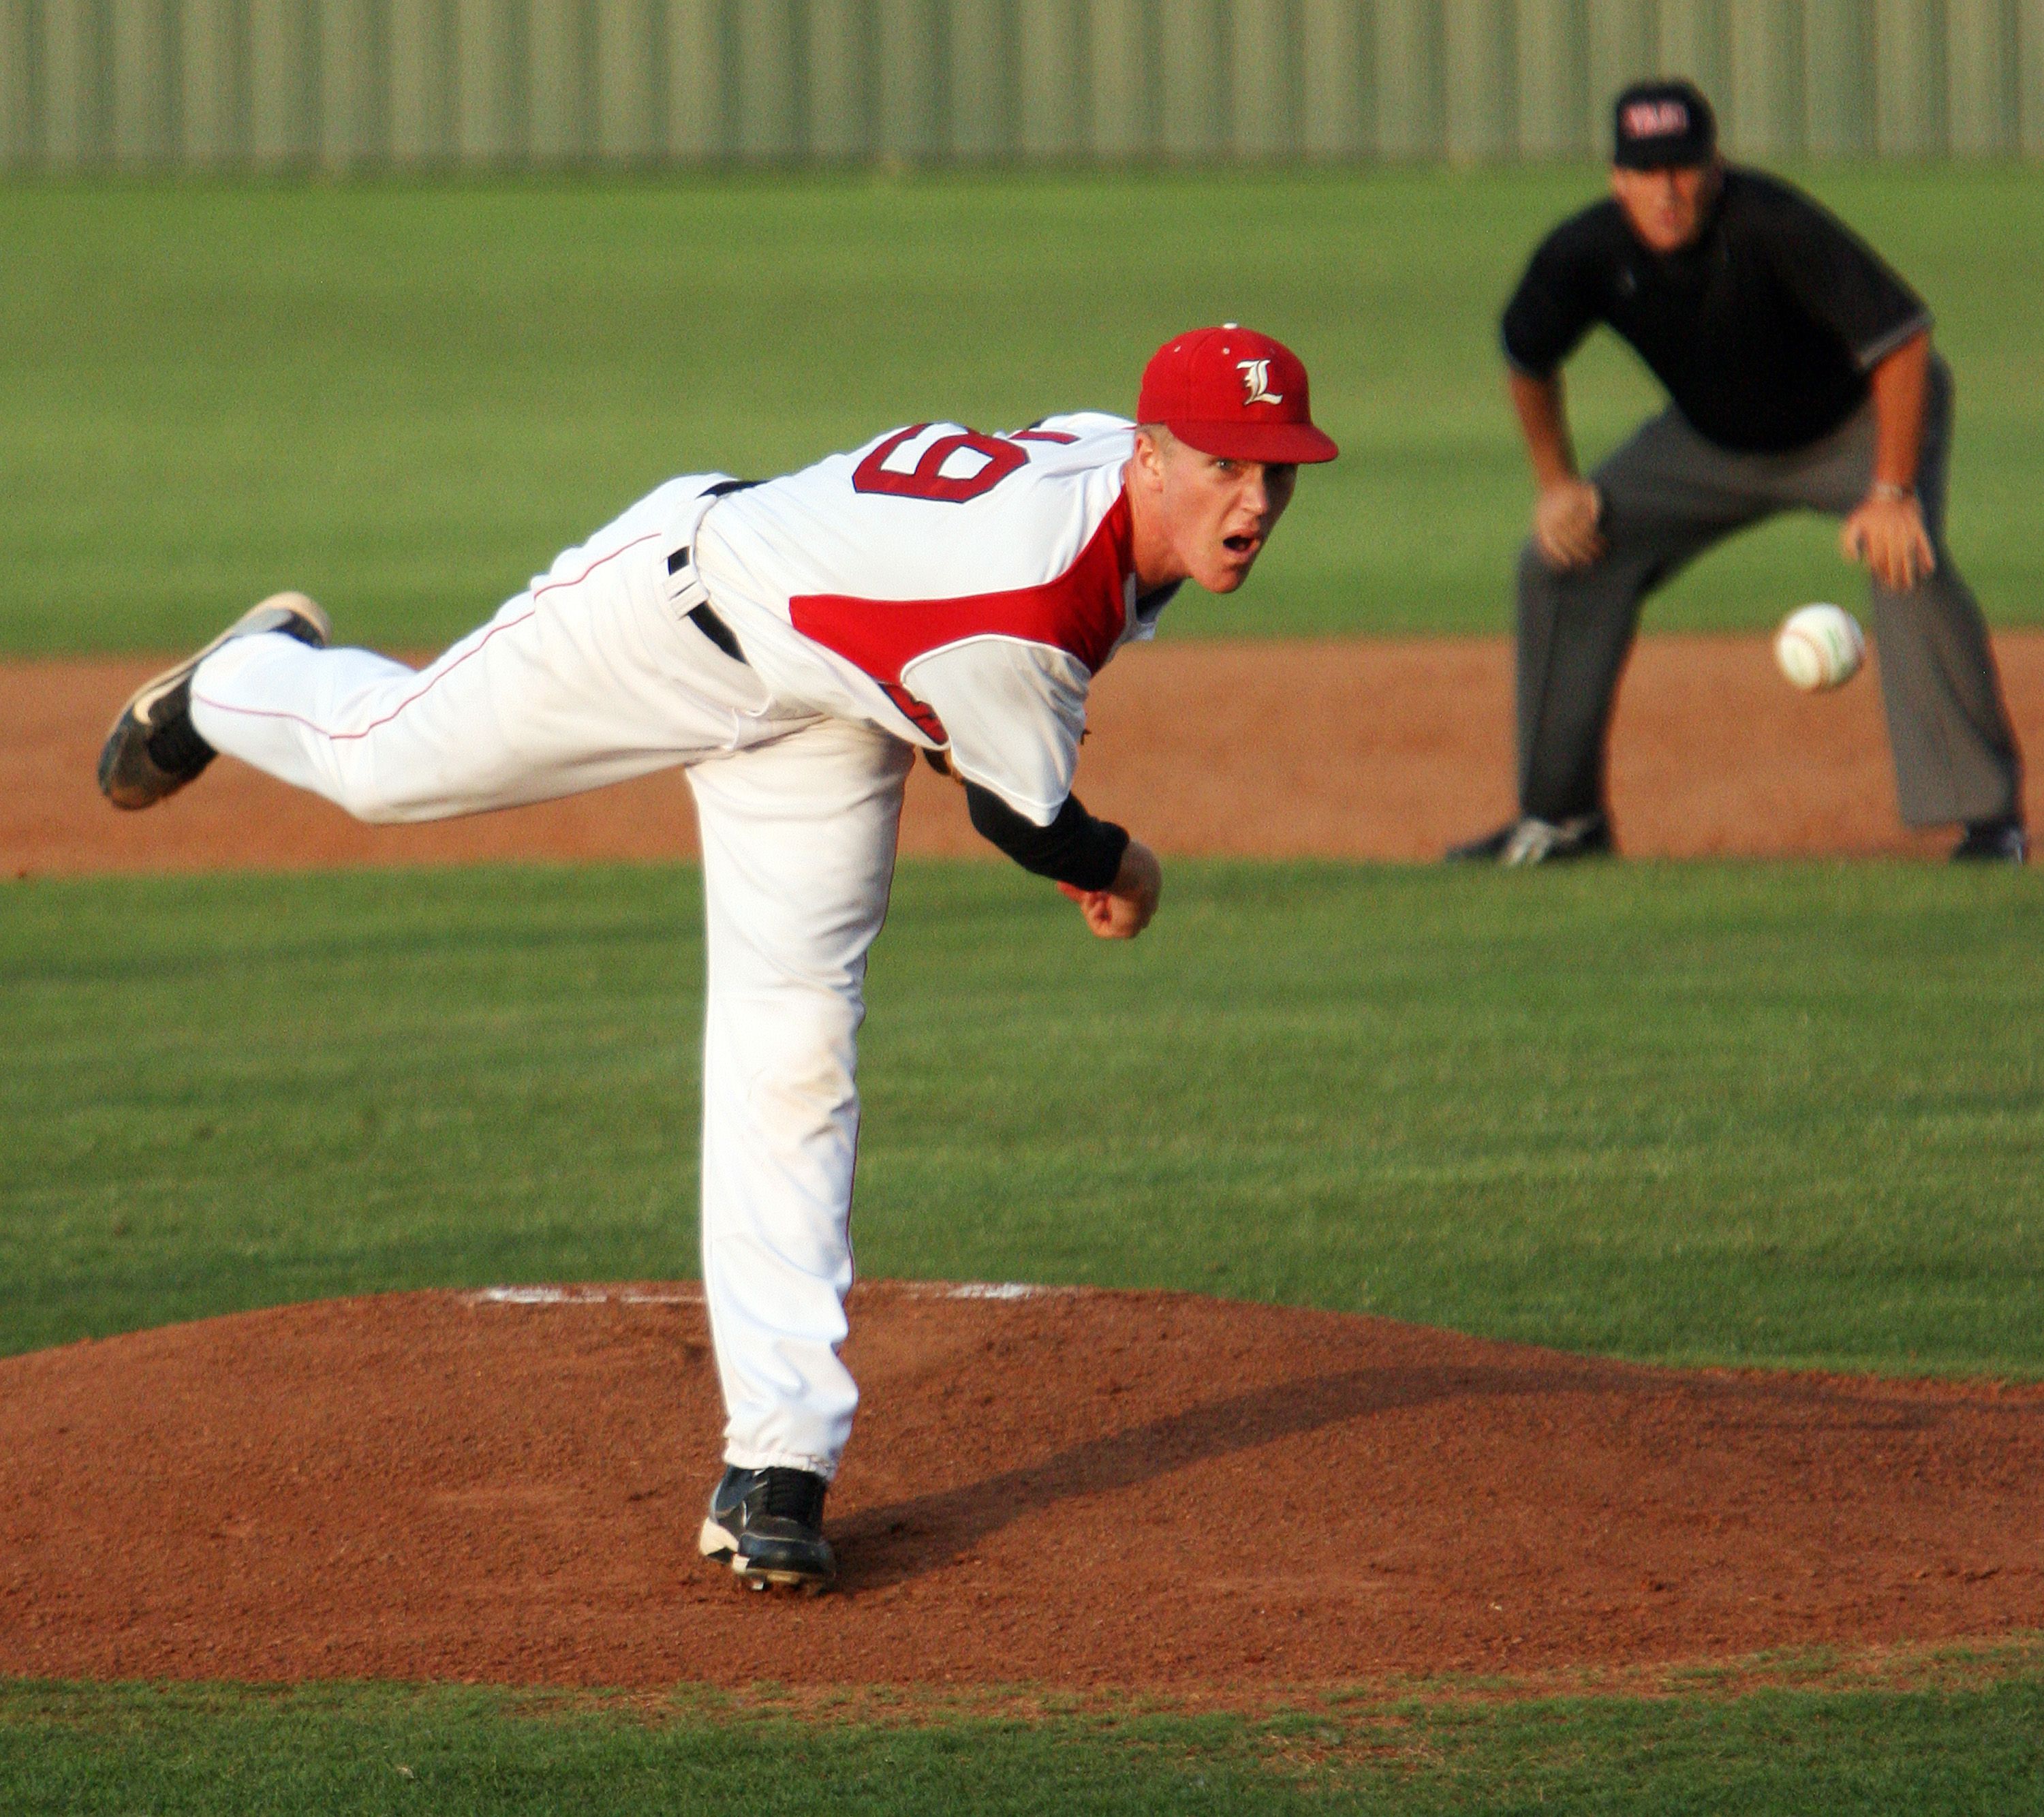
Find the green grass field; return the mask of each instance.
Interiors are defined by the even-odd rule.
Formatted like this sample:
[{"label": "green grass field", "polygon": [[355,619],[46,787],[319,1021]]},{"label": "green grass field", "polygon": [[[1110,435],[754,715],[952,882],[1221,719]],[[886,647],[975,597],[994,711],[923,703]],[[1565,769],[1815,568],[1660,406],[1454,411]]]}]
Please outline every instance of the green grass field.
[{"label": "green grass field", "polygon": [[[1293,517],[1245,595],[1181,601],[1171,632],[1499,631],[1530,493],[1502,394],[1495,314],[1539,234],[1598,190],[1592,169],[1469,173],[778,178],[444,186],[0,186],[0,494],[9,500],[0,651],[177,648],[204,637],[254,597],[289,583],[321,597],[351,640],[415,648],[457,636],[632,498],[678,471],[780,471],[901,421],[950,415],[998,428],[1078,405],[1129,410],[1141,360],[1172,329],[1223,317],[1264,324],[1297,344],[1315,374],[1316,408],[1347,454],[1307,479]],[[1996,623],[2044,623],[2044,559],[2034,527],[2044,486],[2044,184],[2028,171],[1823,170],[1808,179],[1927,294],[1961,382],[1954,544]],[[1758,628],[1808,597],[1862,597],[1819,520],[1799,519],[1744,539],[1680,582],[1649,621],[1662,628]],[[1570,369],[1586,454],[1612,446],[1655,395],[1624,349],[1603,337]]]},{"label": "green grass field", "polygon": [[1846,1694],[1769,1691],[1734,1699],[1547,1700],[1488,1706],[1328,1698],[1269,1717],[1128,1711],[986,1716],[901,1701],[891,1721],[821,1719],[777,1711],[771,1695],[743,1708],[686,1695],[663,1705],[459,1691],[330,1687],[286,1692],[0,1685],[0,1787],[11,1817],[84,1811],[150,1811],[237,1817],[285,1811],[496,1817],[496,1814],[865,1813],[893,1817],[956,1813],[1238,1814],[1380,1813],[1419,1817],[1481,1812],[1650,1811],[1673,1817],[1964,1813],[2011,1817],[2044,1811],[2044,1687],[2005,1682],[1984,1689]]},{"label": "green grass field", "polygon": [[[1005,866],[905,865],[871,978],[857,1231],[868,1274],[1178,1287],[1416,1319],[1475,1332],[1660,1360],[2044,1375],[2044,1212],[2034,1193],[2044,1129],[2037,879],[1898,866],[1630,866],[1539,878],[1325,866],[1174,865],[1166,912],[1132,947],[1093,942],[1055,893]],[[0,893],[0,1142],[12,1162],[0,1236],[0,1349],[13,1350],[227,1309],[401,1285],[693,1274],[700,907],[692,868],[561,868],[306,877],[15,882]]]},{"label": "green grass field", "polygon": [[[1543,226],[1596,189],[1590,170],[743,179],[462,184],[0,186],[0,653],[177,648],[279,585],[320,594],[352,640],[418,647],[465,630],[565,544],[675,471],[774,471],[919,416],[1006,426],[1074,403],[1128,409],[1139,362],[1174,327],[1239,317],[1294,341],[1347,457],[1309,480],[1246,597],[1181,601],[1171,634],[1500,630],[1527,492],[1493,350],[1496,308]],[[857,1232],[867,1273],[1153,1285],[1427,1320],[1472,1331],[1657,1360],[2044,1377],[2038,882],[1899,866],[1622,866],[1527,879],[1385,868],[1176,865],[1163,918],[1132,949],[1099,947],[1047,889],[999,866],[905,866],[873,974]],[[248,1306],[386,1288],[692,1273],[701,916],[692,870],[593,867],[314,877],[0,882],[0,1354]],[[1675,1686],[1668,1696],[1484,1703],[1481,1686],[1326,1700],[1254,1718],[1141,1708],[789,1708],[682,1695],[659,1707],[376,1685],[267,1691],[0,1684],[0,1811],[2023,1811],[2044,1809],[2044,1684],[2031,1649],[1925,1685]],[[1927,291],[1961,386],[1954,541],[1996,623],[2042,624],[2044,184],[2026,171],[1828,169],[1810,179]],[[1758,628],[1804,597],[1858,595],[1808,520],[1749,537],[1679,582],[1650,624]],[[1587,453],[1611,446],[1653,396],[1623,350],[1603,343],[1571,369]]]}]

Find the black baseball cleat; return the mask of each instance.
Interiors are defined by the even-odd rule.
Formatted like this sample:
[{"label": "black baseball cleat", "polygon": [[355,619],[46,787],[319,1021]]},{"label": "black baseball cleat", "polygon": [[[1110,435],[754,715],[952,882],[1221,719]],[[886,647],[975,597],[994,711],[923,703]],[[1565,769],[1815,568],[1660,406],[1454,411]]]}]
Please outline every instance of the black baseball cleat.
[{"label": "black baseball cleat", "polygon": [[820,1592],[833,1584],[837,1573],[834,1553],[820,1531],[828,1482],[815,1473],[785,1466],[755,1470],[728,1466],[713,1492],[699,1538],[699,1550],[704,1557],[728,1564],[734,1574],[753,1589],[778,1585]]},{"label": "black baseball cleat", "polygon": [[1525,815],[1483,837],[1450,848],[1444,855],[1447,862],[1489,862],[1512,866],[1562,862],[1614,854],[1615,845],[1608,816],[1600,810],[1556,823]]},{"label": "black baseball cleat", "polygon": [[123,706],[103,746],[98,768],[98,786],[115,807],[136,810],[152,805],[195,780],[217,754],[197,732],[190,717],[190,683],[198,664],[229,640],[276,632],[317,648],[325,647],[332,630],[327,616],[316,603],[302,593],[287,592],[270,596],[198,651],[144,684]]},{"label": "black baseball cleat", "polygon": [[2009,816],[1992,820],[1966,823],[1963,836],[1950,853],[1951,862],[1963,863],[2000,863],[2022,866],[2027,861],[2027,833],[2023,821]]}]

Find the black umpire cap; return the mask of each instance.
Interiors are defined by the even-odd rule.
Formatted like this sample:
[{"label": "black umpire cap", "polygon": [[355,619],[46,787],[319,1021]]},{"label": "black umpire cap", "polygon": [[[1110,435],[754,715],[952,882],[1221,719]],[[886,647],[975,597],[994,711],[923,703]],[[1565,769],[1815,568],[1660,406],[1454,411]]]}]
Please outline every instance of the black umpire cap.
[{"label": "black umpire cap", "polygon": [[1619,167],[1639,170],[1700,166],[1710,163],[1716,154],[1716,121],[1710,104],[1698,88],[1685,79],[1637,83],[1621,90],[1614,104],[1612,163]]}]

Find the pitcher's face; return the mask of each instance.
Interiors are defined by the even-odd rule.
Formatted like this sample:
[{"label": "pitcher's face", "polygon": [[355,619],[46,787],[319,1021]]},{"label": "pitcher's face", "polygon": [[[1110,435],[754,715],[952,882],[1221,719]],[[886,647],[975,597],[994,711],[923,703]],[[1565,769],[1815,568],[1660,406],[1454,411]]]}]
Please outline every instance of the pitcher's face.
[{"label": "pitcher's face", "polygon": [[1153,528],[1174,573],[1162,577],[1144,575],[1151,585],[1161,578],[1191,578],[1212,593],[1228,594],[1242,586],[1292,497],[1297,482],[1297,467],[1209,455],[1164,432],[1145,430],[1139,435],[1136,459],[1138,483],[1155,514]]}]

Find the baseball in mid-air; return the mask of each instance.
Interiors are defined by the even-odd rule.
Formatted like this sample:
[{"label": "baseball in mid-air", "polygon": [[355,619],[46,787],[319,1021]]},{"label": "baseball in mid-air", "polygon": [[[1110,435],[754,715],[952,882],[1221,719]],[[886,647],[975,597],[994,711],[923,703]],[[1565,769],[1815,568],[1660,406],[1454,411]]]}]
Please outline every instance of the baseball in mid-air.
[{"label": "baseball in mid-air", "polygon": [[1828,690],[1842,686],[1858,674],[1865,657],[1865,640],[1860,625],[1850,613],[1835,604],[1817,603],[1804,605],[1788,615],[1777,632],[1773,647],[1777,666],[1792,686],[1806,692]]}]

